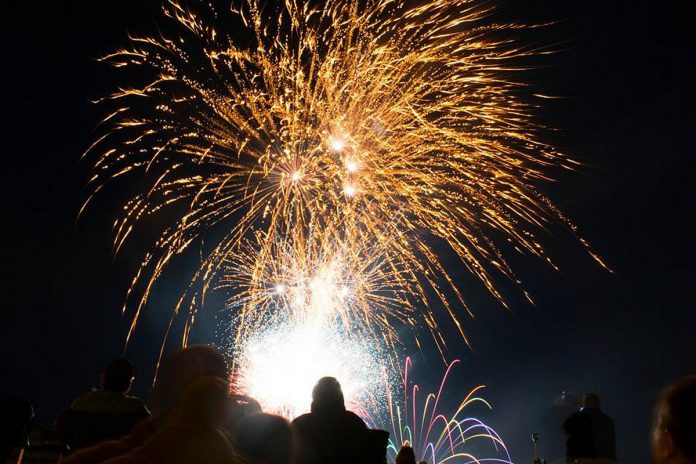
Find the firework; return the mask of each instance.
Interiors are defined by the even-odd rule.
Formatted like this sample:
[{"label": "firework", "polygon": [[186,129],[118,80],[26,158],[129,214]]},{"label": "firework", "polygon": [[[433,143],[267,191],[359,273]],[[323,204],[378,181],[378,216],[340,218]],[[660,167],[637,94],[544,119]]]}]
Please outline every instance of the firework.
[{"label": "firework", "polygon": [[282,415],[290,419],[310,411],[311,395],[314,384],[322,377],[329,376],[337,378],[340,382],[348,408],[364,416],[367,404],[373,403],[377,397],[384,405],[380,373],[386,368],[383,359],[371,339],[352,337],[346,332],[328,322],[297,320],[290,320],[268,326],[246,339],[238,347],[238,361],[233,378],[236,390],[246,393],[259,401],[265,411]]},{"label": "firework", "polygon": [[[437,393],[428,393],[423,399],[418,385],[409,383],[410,358],[406,358],[402,380],[403,388],[403,404],[393,398],[389,386],[388,395],[391,435],[388,451],[392,462],[402,445],[407,443],[412,446],[418,459],[434,464],[449,462],[462,464],[466,463],[495,462],[512,464],[507,448],[501,438],[495,430],[476,417],[467,414],[478,403],[491,410],[490,404],[479,395],[484,386],[475,387],[461,401],[453,415],[447,416],[438,409],[442,400],[446,402],[446,383],[451,370],[460,361],[456,360],[449,364],[443,377]],[[475,457],[475,451],[491,453],[492,457]]]},{"label": "firework", "polygon": [[366,338],[383,341],[378,346],[392,352],[398,342],[394,328],[398,322],[407,319],[412,311],[408,297],[401,285],[404,273],[388,265],[367,243],[358,250],[332,239],[323,240],[312,237],[303,248],[287,240],[277,240],[270,249],[270,255],[257,255],[258,242],[246,243],[240,252],[229,256],[218,286],[228,290],[230,297],[227,304],[234,316],[234,325],[238,328],[233,345],[237,345],[263,328],[291,318],[295,323],[318,324],[329,323],[355,338]]},{"label": "firework", "polygon": [[[520,26],[489,23],[490,7],[478,1],[423,0],[415,6],[396,0],[368,0],[364,2],[287,0],[263,9],[256,0],[236,4],[230,11],[219,11],[196,4],[200,11],[192,11],[171,0],[163,8],[175,31],[170,36],[134,37],[130,46],[103,58],[117,67],[135,68],[139,79],[151,77],[143,86],[120,89],[103,101],[113,106],[104,122],[107,132],[87,151],[99,153],[91,182],[95,195],[109,182],[138,174],[145,187],[127,202],[114,226],[117,251],[147,216],[158,215],[165,223],[130,287],[139,291],[131,329],[135,327],[153,286],[175,257],[200,245],[201,263],[174,311],[188,305],[190,322],[207,289],[230,271],[228,264],[246,253],[259,269],[272,264],[279,240],[297,259],[317,248],[310,238],[319,230],[320,243],[341,243],[341,260],[353,266],[361,260],[365,242],[371,244],[371,254],[409,300],[396,319],[413,326],[419,314],[440,348],[443,342],[431,301],[441,301],[463,337],[457,307],[470,308],[440,260],[442,247],[432,248],[433,239],[441,243],[504,305],[504,298],[494,282],[499,275],[521,283],[507,263],[503,247],[550,261],[538,236],[555,219],[572,226],[534,186],[551,178],[554,168],[573,168],[574,164],[542,141],[523,87],[515,81],[521,57],[534,53],[507,37]],[[248,278],[256,289],[272,283],[253,274]],[[383,324],[381,313],[376,310],[373,322]],[[359,317],[371,318],[372,311],[364,309]],[[211,239],[202,247],[204,233]]]},{"label": "firework", "polygon": [[366,404],[386,403],[381,386],[381,372],[393,366],[396,341],[389,318],[400,318],[404,311],[401,307],[398,288],[390,288],[389,283],[398,284],[389,271],[380,267],[380,261],[370,254],[369,247],[364,247],[361,254],[343,244],[315,239],[307,241],[314,246],[301,249],[286,241],[277,241],[271,249],[272,256],[255,256],[256,243],[247,244],[248,252],[236,254],[230,258],[220,285],[231,290],[228,305],[232,310],[236,335],[230,344],[234,353],[233,380],[237,389],[258,399],[266,410],[292,418],[309,411],[310,393],[315,382],[321,377],[332,376],[340,379],[348,407],[364,415],[368,409]]}]

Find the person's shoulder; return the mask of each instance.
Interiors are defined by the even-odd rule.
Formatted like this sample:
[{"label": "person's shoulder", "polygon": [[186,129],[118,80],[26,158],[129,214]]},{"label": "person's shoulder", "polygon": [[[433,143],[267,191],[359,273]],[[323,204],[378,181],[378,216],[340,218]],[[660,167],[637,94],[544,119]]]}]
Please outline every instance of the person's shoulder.
[{"label": "person's shoulder", "polygon": [[89,398],[91,392],[87,392],[85,393],[80,395],[73,399],[72,404],[71,402],[71,407],[74,408],[75,406],[85,402],[85,400]]},{"label": "person's shoulder", "polygon": [[313,420],[313,417],[311,413],[307,413],[301,415],[294,419],[291,423],[294,426],[300,426],[309,423]]},{"label": "person's shoulder", "polygon": [[568,416],[567,416],[563,423],[563,428],[566,429],[570,428],[578,422],[582,420],[582,412],[580,411],[575,411]]},{"label": "person's shoulder", "polygon": [[614,421],[613,420],[609,415],[603,412],[601,412],[601,417],[604,422],[609,423],[613,424]]},{"label": "person's shoulder", "polygon": [[104,390],[93,390],[75,399],[71,405],[71,409],[76,411],[118,414],[122,413],[129,414],[136,414],[146,416],[150,416],[150,412],[144,402],[138,398],[133,396],[129,396],[119,392],[108,391]]},{"label": "person's shoulder", "polygon": [[367,426],[362,418],[353,412],[348,410],[346,410],[346,416],[349,420],[351,424],[351,425],[356,426],[360,428],[367,428]]},{"label": "person's shoulder", "polygon": [[306,413],[295,418],[291,423],[291,427],[301,433],[307,433],[311,430],[315,429],[318,425],[317,424],[317,419],[314,414],[310,413]]},{"label": "person's shoulder", "polygon": [[73,400],[70,407],[73,409],[79,410],[85,408],[85,407],[89,408],[95,400],[95,398],[99,398],[99,392],[102,390],[97,390],[93,389],[80,395]]},{"label": "person's shoulder", "polygon": [[145,403],[140,398],[133,396],[125,395],[124,399],[124,403],[128,406],[127,409],[131,410],[135,413],[142,413],[150,416],[150,412]]}]

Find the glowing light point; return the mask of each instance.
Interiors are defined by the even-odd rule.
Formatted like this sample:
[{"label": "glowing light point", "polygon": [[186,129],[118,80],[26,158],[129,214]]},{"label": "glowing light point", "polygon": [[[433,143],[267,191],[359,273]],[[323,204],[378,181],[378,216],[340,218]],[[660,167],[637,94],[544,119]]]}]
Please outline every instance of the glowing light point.
[{"label": "glowing light point", "polygon": [[331,149],[338,152],[343,150],[345,147],[345,142],[342,140],[338,138],[331,137],[329,145],[330,145]]},{"label": "glowing light point", "polygon": [[346,297],[349,295],[350,291],[350,290],[347,286],[343,286],[340,291],[340,296],[342,297]]},{"label": "glowing light point", "polygon": [[301,173],[298,171],[294,172],[291,177],[292,181],[296,182],[300,180],[302,177]]},{"label": "glowing light point", "polygon": [[285,286],[282,284],[277,284],[275,287],[275,292],[279,294],[283,293],[285,290]]},{"label": "glowing light point", "polygon": [[356,193],[356,189],[354,186],[350,185],[346,185],[344,188],[344,193],[348,196],[354,196]]},{"label": "glowing light point", "polygon": [[353,173],[357,171],[358,169],[358,164],[354,161],[348,161],[346,164],[346,168],[349,173]]}]

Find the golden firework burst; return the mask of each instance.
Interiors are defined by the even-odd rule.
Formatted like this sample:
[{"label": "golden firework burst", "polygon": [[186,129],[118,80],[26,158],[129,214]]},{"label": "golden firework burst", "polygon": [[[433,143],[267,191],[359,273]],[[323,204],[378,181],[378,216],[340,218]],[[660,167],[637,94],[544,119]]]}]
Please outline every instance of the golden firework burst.
[{"label": "golden firework burst", "polygon": [[138,77],[151,76],[143,85],[120,89],[104,100],[115,106],[104,121],[109,130],[88,151],[99,153],[91,181],[94,193],[119,178],[145,173],[146,187],[126,204],[115,224],[115,247],[117,251],[147,215],[160,214],[168,223],[159,231],[157,240],[134,279],[133,288],[146,279],[133,318],[133,329],[154,285],[174,257],[199,244],[205,231],[222,230],[211,247],[201,247],[201,264],[175,311],[201,299],[196,296],[223,282],[240,290],[231,300],[249,322],[263,320],[251,313],[267,307],[268,285],[288,286],[288,295],[301,290],[297,280],[338,262],[359,282],[385,278],[392,297],[363,290],[351,316],[387,328],[395,319],[412,323],[420,313],[439,346],[443,343],[430,302],[438,299],[463,336],[458,308],[469,310],[466,300],[441,261],[443,247],[433,248],[432,238],[439,240],[501,303],[506,304],[493,276],[497,273],[519,283],[498,244],[507,240],[515,250],[550,261],[538,237],[550,221],[570,222],[535,188],[556,167],[572,168],[575,164],[541,140],[523,86],[517,82],[520,58],[533,53],[511,40],[507,33],[518,25],[489,23],[490,7],[476,0],[367,0],[363,2],[290,0],[262,9],[258,0],[243,1],[227,12],[196,4],[197,12],[171,0],[162,9],[177,32],[169,36],[132,37],[130,46],[102,58],[117,67],[135,68]]}]

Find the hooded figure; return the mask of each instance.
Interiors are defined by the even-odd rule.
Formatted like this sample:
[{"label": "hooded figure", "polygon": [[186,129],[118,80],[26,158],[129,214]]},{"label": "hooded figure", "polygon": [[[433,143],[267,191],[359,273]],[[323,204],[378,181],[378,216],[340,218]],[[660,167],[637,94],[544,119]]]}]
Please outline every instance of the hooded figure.
[{"label": "hooded figure", "polygon": [[311,412],[300,416],[293,421],[293,426],[297,429],[324,427],[351,428],[366,429],[367,427],[361,418],[351,411],[346,410],[342,390],[339,382],[334,377],[323,377],[317,383],[312,392],[312,397]]},{"label": "hooded figure", "polygon": [[355,413],[346,410],[342,391],[339,383],[334,377],[324,377],[318,381],[313,390],[312,397],[311,412],[298,417],[291,423],[297,442],[297,450],[298,454],[294,462],[301,464],[309,464],[369,462],[359,457],[365,451],[362,441],[368,433],[366,425]]}]

